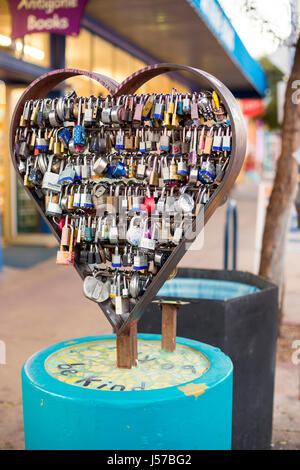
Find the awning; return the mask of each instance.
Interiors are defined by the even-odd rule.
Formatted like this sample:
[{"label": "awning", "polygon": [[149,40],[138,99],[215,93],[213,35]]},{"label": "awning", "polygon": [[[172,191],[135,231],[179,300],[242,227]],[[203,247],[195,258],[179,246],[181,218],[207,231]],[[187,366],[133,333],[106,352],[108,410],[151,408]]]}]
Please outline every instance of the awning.
[{"label": "awning", "polygon": [[267,84],[265,74],[259,63],[252,58],[241,41],[219,4],[216,0],[100,0],[89,0],[81,25],[92,29],[96,27],[98,34],[122,47],[122,40],[124,47],[145,60],[149,64],[157,62],[166,62],[187,65],[202,69],[214,75],[227,85],[237,97],[262,97],[265,93]]}]

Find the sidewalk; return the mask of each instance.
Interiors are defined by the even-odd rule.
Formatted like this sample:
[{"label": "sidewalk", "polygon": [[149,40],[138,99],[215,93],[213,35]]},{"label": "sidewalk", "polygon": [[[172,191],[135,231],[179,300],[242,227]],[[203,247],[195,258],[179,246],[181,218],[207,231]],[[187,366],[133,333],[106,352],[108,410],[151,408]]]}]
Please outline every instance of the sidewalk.
[{"label": "sidewalk", "polygon": [[[5,268],[0,277],[0,294],[1,302],[0,325],[0,339],[6,343],[6,365],[0,365],[0,449],[24,449],[22,415],[20,371],[25,360],[36,351],[57,342],[81,336],[107,333],[111,332],[111,327],[96,305],[86,299],[82,293],[82,282],[74,269],[56,266],[55,259],[50,259],[27,270]],[[298,382],[298,368],[292,364],[288,356],[287,360],[277,364],[275,405],[274,410],[274,438],[275,448],[287,448],[300,449],[300,402],[296,401]],[[236,188],[233,194],[238,202],[239,232],[238,259],[238,269],[253,271],[255,238],[256,204],[256,187],[244,185]],[[204,248],[200,251],[188,252],[181,262],[180,266],[215,268],[222,268],[223,260],[223,235],[226,210],[226,205],[218,209],[206,227]],[[300,276],[300,253],[287,253],[286,268],[286,309],[285,322],[300,322],[298,307],[300,300],[299,280]]]}]

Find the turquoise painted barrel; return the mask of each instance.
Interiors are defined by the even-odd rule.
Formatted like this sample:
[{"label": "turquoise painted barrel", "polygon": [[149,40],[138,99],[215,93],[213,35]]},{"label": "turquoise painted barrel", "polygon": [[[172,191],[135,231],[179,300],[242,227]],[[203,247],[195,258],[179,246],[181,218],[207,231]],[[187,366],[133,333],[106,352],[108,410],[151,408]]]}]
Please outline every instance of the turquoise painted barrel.
[{"label": "turquoise painted barrel", "polygon": [[31,356],[23,366],[22,381],[25,445],[26,449],[39,449],[156,450],[231,449],[232,403],[232,386],[233,368],[231,360],[217,348],[190,339],[178,338],[175,353],[160,350],[161,335],[140,334],[138,338],[139,366],[130,370],[115,368],[116,347],[114,335],[110,335],[80,338],[55,344]]}]

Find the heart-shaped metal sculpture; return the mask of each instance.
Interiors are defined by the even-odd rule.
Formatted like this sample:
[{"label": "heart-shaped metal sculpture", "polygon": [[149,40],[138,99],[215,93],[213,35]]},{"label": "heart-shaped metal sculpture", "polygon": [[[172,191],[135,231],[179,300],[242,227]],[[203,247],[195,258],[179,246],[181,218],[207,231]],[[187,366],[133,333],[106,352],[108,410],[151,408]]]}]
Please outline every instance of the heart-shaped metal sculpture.
[{"label": "heart-shaped metal sculpture", "polygon": [[[79,75],[89,77],[104,86],[113,96],[117,97],[126,94],[133,94],[141,86],[149,80],[161,74],[172,72],[187,72],[193,76],[200,85],[215,90],[221,99],[229,116],[232,133],[232,146],[230,160],[223,178],[220,184],[206,204],[202,206],[190,230],[196,236],[204,226],[199,222],[203,220],[205,224],[222,201],[234,183],[240,171],[245,156],[246,144],[246,132],[243,117],[238,104],[234,97],[225,85],[208,73],[191,67],[172,64],[156,64],[145,68],[135,73],[119,84],[115,81],[103,75],[72,69],[56,70],[42,76],[33,82],[25,91],[18,102],[13,115],[10,134],[10,147],[13,164],[20,180],[23,184],[23,178],[18,169],[19,163],[14,150],[16,131],[20,121],[25,102],[32,99],[44,98],[54,87],[67,78]],[[168,279],[187,250],[186,240],[190,238],[188,232],[173,249],[171,254],[161,268],[129,314],[117,316],[109,301],[101,302],[100,307],[117,333],[121,333],[132,321],[141,317],[146,307],[153,299],[163,284]],[[37,195],[25,187],[26,192],[34,202],[39,212],[57,239],[60,240],[60,233],[57,226],[46,216],[43,205]],[[75,261],[74,265],[81,277],[84,278],[86,273],[84,266]]]}]

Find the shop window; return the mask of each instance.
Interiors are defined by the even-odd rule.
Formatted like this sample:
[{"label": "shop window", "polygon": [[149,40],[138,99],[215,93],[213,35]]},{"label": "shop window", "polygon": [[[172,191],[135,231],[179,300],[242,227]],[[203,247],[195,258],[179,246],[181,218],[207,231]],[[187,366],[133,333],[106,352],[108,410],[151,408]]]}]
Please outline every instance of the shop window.
[{"label": "shop window", "polygon": [[11,39],[11,15],[9,6],[7,0],[0,0],[0,49],[9,54],[19,59],[45,67],[49,67],[50,61],[50,42],[48,33],[37,33],[26,35],[22,38],[14,40]]}]

